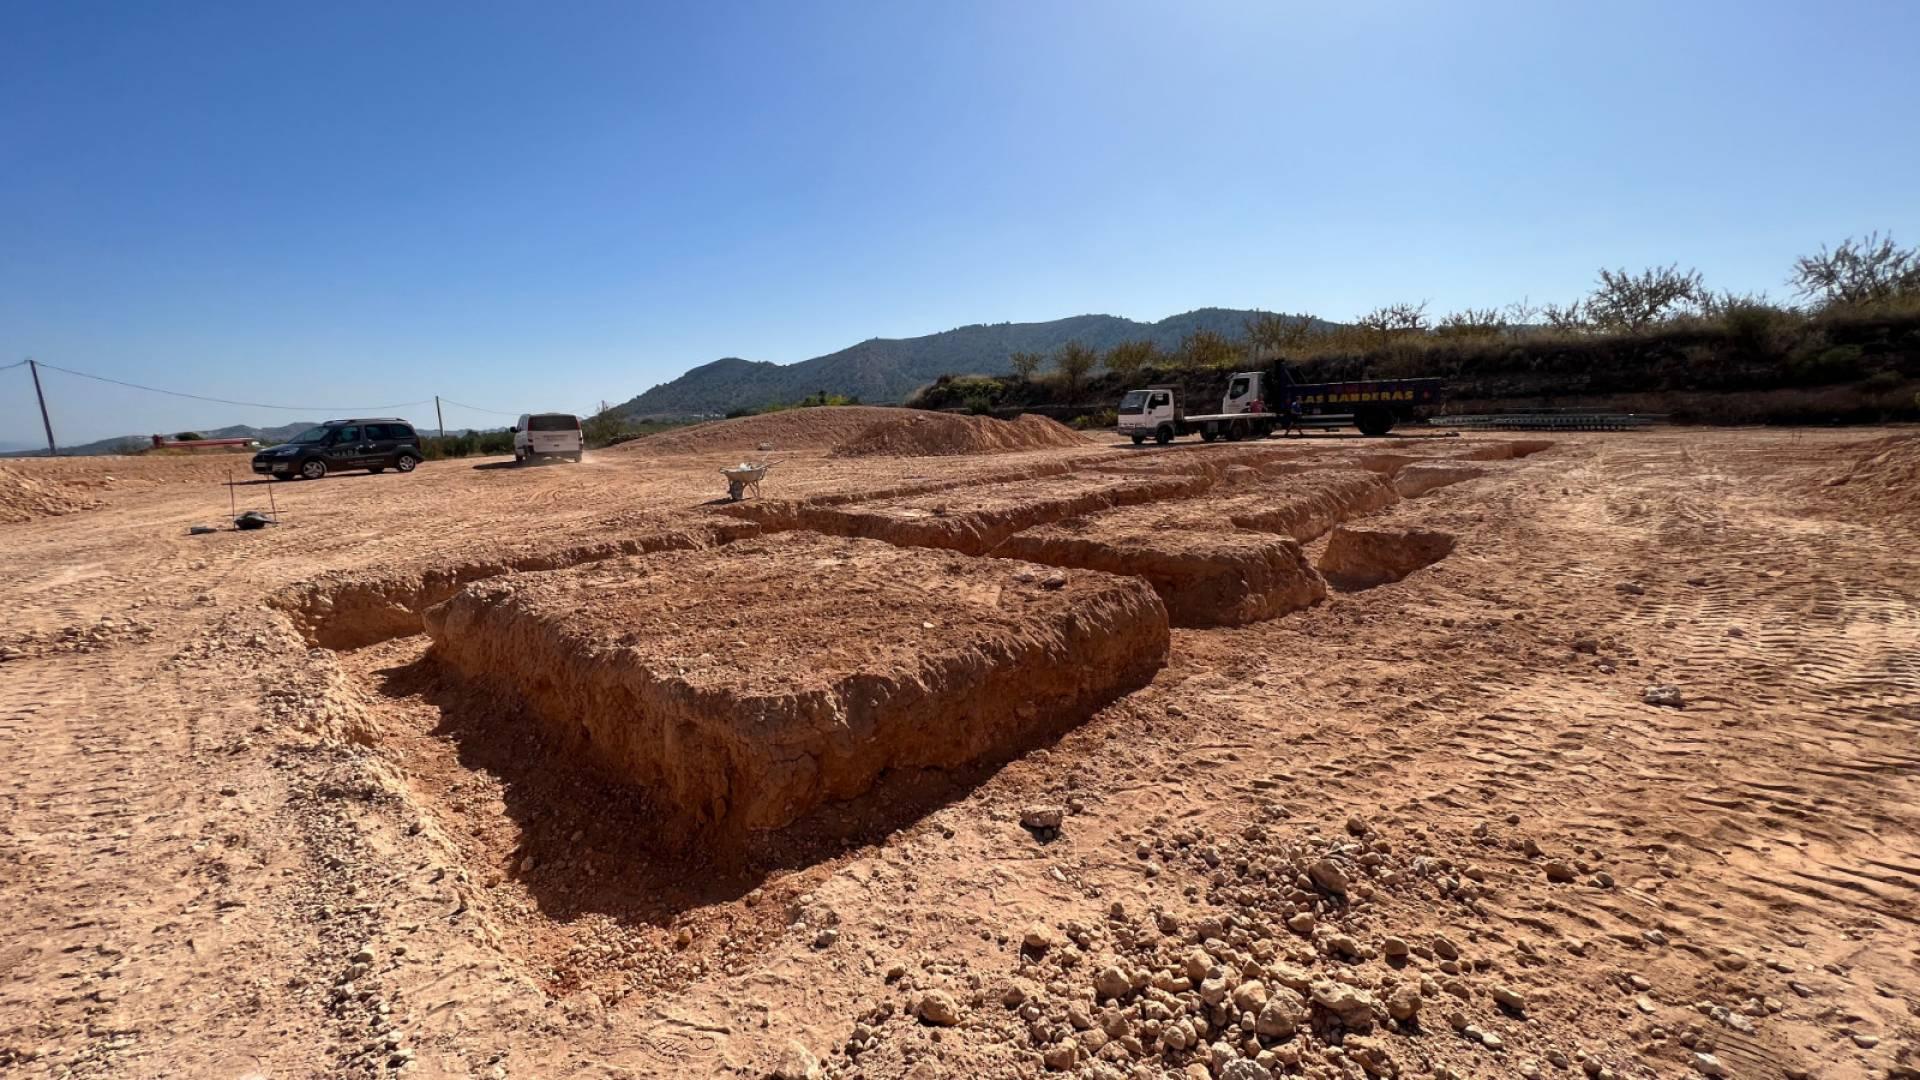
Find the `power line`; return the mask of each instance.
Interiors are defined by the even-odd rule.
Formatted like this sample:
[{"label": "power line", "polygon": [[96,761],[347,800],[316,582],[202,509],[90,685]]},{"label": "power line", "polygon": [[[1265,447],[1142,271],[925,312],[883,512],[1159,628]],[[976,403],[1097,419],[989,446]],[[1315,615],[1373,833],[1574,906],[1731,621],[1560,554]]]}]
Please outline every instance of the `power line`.
[{"label": "power line", "polygon": [[272,409],[295,412],[328,412],[335,413],[370,412],[428,405],[432,401],[421,401],[375,406],[291,406],[226,399],[153,387],[79,371],[40,361],[38,366],[80,377],[139,390],[195,400],[243,407]]},{"label": "power line", "polygon": [[502,416],[516,417],[520,414],[472,406],[443,396],[439,399],[446,404],[451,404],[474,411]]},{"label": "power line", "polygon": [[25,366],[29,362],[26,358],[12,364],[0,365],[0,371],[8,370],[17,367]]}]

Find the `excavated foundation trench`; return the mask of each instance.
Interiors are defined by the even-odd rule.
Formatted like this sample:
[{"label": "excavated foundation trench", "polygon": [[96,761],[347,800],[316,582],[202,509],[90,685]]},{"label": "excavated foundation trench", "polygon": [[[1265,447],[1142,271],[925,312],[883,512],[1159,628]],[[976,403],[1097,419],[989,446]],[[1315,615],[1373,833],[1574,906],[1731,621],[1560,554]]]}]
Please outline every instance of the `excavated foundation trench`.
[{"label": "excavated foundation trench", "polygon": [[1456,540],[1451,533],[1415,527],[1363,527],[1342,525],[1333,531],[1319,562],[1319,570],[1329,583],[1344,591],[1355,591],[1402,580],[1410,574],[1439,561],[1452,552]]},{"label": "excavated foundation trench", "polygon": [[790,533],[711,550],[672,551],[472,584],[425,614],[440,660],[467,678],[516,695],[563,748],[663,797],[695,829],[725,837],[789,824],[823,802],[860,796],[886,770],[955,767],[1009,757],[1084,720],[1103,704],[1145,684],[1168,658],[1167,615],[1156,594],[1140,579],[1082,572],[1060,581],[1052,570],[1006,560],[971,558],[853,538]]},{"label": "excavated foundation trench", "polygon": [[814,503],[741,503],[728,508],[729,512],[756,522],[769,531],[803,529],[832,535],[880,540],[901,546],[945,549],[973,555],[984,554],[1013,534],[1033,526],[1114,507],[1199,495],[1212,485],[1206,475],[1180,474],[1161,477],[1072,476],[985,486],[971,486],[957,490],[833,506]]}]

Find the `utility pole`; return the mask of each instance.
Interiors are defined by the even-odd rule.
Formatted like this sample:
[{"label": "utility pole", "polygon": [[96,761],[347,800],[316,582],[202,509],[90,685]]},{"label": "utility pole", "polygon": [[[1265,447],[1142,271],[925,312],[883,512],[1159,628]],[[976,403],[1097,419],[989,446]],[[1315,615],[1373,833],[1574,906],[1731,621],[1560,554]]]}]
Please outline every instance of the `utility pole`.
[{"label": "utility pole", "polygon": [[437,420],[439,437],[444,438],[444,423],[439,396],[436,394],[435,398],[436,416]]},{"label": "utility pole", "polygon": [[57,449],[38,373],[37,365],[33,358],[29,357],[27,361],[33,380],[49,449],[49,456],[57,456]]}]

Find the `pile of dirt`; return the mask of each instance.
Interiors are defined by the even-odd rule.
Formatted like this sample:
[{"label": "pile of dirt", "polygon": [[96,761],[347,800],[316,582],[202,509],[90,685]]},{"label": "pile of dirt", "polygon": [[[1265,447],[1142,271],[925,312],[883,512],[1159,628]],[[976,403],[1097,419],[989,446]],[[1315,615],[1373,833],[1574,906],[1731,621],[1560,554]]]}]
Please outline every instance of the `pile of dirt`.
[{"label": "pile of dirt", "polygon": [[1415,571],[1437,562],[1452,552],[1455,542],[1454,535],[1442,531],[1407,527],[1360,527],[1341,525],[1334,530],[1319,564],[1319,570],[1329,583],[1340,589],[1354,591],[1399,581]]},{"label": "pile of dirt", "polygon": [[695,825],[719,825],[722,833],[784,826],[823,802],[859,797],[887,770],[953,767],[1014,756],[1149,681],[1166,660],[1169,644],[1165,609],[1138,579],[1082,572],[1069,575],[1005,560],[966,559],[871,541],[793,533],[712,550],[663,552],[549,573],[513,575],[469,586],[424,614],[437,651],[457,672],[518,695],[568,748],[665,798]]},{"label": "pile of dirt", "polygon": [[633,440],[613,448],[613,452],[649,455],[697,453],[720,451],[753,451],[765,444],[775,451],[833,448],[877,424],[898,419],[903,414],[901,409],[870,406],[824,406],[794,409],[733,419],[706,422]]},{"label": "pile of dirt", "polygon": [[1839,490],[1858,510],[1889,513],[1908,518],[1920,517],[1920,455],[1920,434],[1903,434],[1856,444],[1846,448],[1851,452],[1847,464],[1833,472],[1825,481],[1826,488]]},{"label": "pile of dirt", "polygon": [[87,494],[86,490],[50,477],[36,478],[19,469],[0,465],[0,523],[18,523],[85,510],[97,505],[98,500]]},{"label": "pile of dirt", "polygon": [[924,412],[898,417],[873,426],[833,447],[833,455],[847,457],[884,456],[918,457],[983,454],[1091,445],[1092,440],[1053,420],[1033,414],[1024,414],[1011,421],[983,417]]}]

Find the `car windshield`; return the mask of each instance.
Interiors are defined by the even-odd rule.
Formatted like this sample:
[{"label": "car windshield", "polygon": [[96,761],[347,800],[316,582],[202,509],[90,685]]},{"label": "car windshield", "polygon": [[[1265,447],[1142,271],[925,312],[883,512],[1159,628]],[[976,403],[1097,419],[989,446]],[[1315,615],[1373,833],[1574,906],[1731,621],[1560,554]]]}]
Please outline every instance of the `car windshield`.
[{"label": "car windshield", "polygon": [[1149,392],[1137,390],[1126,393],[1123,398],[1118,408],[1118,412],[1124,414],[1139,414],[1144,412],[1145,407]]},{"label": "car windshield", "polygon": [[530,416],[528,423],[528,431],[572,431],[578,428],[577,418],[570,414],[541,414]]},{"label": "car windshield", "polygon": [[331,430],[323,426],[316,426],[301,433],[289,441],[293,443],[320,443],[326,441]]}]

